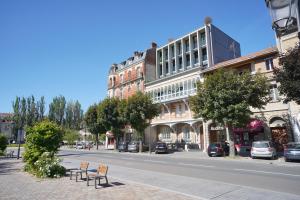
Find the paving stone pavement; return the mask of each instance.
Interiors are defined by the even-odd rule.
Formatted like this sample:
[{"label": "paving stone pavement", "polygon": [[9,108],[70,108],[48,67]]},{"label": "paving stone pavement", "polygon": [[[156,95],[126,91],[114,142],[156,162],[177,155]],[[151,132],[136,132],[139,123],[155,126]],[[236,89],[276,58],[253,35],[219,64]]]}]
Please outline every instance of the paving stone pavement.
[{"label": "paving stone pavement", "polygon": [[39,179],[23,171],[22,169],[24,165],[21,160],[13,159],[0,158],[0,199],[3,200],[38,200],[45,199],[43,200],[76,199],[87,199],[91,200],[96,199],[115,200],[158,200],[162,199],[187,200],[191,200],[194,198],[180,194],[160,189],[160,188],[142,185],[129,182],[120,181],[116,179],[109,178],[109,186],[98,186],[98,190],[94,188],[93,181],[90,181],[91,184],[88,188],[85,181],[75,182],[75,180],[71,180],[67,177],[52,179]]}]

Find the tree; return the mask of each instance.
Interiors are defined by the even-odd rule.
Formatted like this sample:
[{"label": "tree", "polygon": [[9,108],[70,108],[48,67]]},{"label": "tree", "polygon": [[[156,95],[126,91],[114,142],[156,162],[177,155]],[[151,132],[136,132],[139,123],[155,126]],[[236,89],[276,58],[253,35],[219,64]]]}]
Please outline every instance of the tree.
[{"label": "tree", "polygon": [[293,49],[289,49],[285,54],[281,55],[280,59],[279,60],[279,64],[283,67],[281,68],[275,68],[274,71],[276,81],[280,83],[279,89],[280,93],[286,95],[284,102],[294,101],[298,104],[300,104],[300,50],[300,46],[298,43]]},{"label": "tree", "polygon": [[111,131],[114,135],[116,141],[115,145],[118,143],[119,137],[122,132],[121,130],[123,129],[126,123],[126,121],[122,112],[124,109],[125,102],[124,100],[120,100],[116,98],[106,98],[99,104],[98,109],[98,122],[102,124],[104,127],[106,131]]},{"label": "tree", "polygon": [[221,69],[212,74],[207,76],[204,83],[198,82],[197,85],[197,95],[190,97],[191,108],[194,113],[194,117],[199,118],[203,118],[204,121],[211,120],[222,125],[226,130],[227,139],[230,144],[230,156],[234,156],[234,145],[233,136],[230,130],[234,127],[241,127],[246,125],[249,121],[252,113],[250,107],[260,109],[269,102],[268,92],[269,86],[266,78],[260,75],[251,75],[248,73],[243,73],[239,75],[233,71],[225,71]]},{"label": "tree", "polygon": [[7,139],[5,135],[2,135],[0,132],[0,150],[1,152],[0,153],[3,153],[5,150],[7,146]]},{"label": "tree", "polygon": [[142,150],[142,138],[144,138],[144,131],[150,124],[150,120],[151,120],[156,116],[159,114],[159,108],[157,104],[154,104],[149,96],[144,94],[140,92],[139,92],[134,95],[130,97],[129,98],[127,103],[126,112],[126,117],[131,125],[137,132],[139,136],[140,144],[139,152],[143,151]]},{"label": "tree", "polygon": [[60,125],[63,125],[64,121],[65,112],[66,102],[65,98],[64,96],[60,96],[58,97],[54,97],[52,102],[50,103],[49,108],[49,116],[48,116],[51,121],[55,122]]},{"label": "tree", "polygon": [[102,124],[98,119],[98,105],[96,104],[90,106],[85,114],[85,119],[84,117],[85,123],[85,124],[90,132],[94,135],[95,135],[96,139],[96,146],[98,151],[99,134],[105,132],[105,128]]},{"label": "tree", "polygon": [[75,141],[79,139],[80,137],[80,133],[79,135],[78,131],[69,129],[67,129],[64,131],[63,140],[66,140],[67,141],[69,146],[73,144],[74,142]]}]

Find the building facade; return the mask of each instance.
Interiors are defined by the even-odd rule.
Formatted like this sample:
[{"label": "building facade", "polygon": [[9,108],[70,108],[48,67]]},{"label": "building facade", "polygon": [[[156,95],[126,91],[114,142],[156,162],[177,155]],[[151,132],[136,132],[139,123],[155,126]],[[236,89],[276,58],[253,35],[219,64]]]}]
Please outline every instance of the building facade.
[{"label": "building facade", "polygon": [[8,113],[0,113],[0,133],[6,136],[9,142],[16,140],[16,139],[13,132],[14,124],[12,120],[11,119],[13,115],[14,114]]},{"label": "building facade", "polygon": [[[145,92],[145,82],[151,81],[155,79],[156,47],[158,46],[154,43],[151,43],[151,48],[150,48],[142,52],[135,51],[133,55],[124,61],[118,64],[113,64],[109,70],[108,81],[108,97],[112,98],[113,97],[123,99],[127,99],[138,91]],[[115,139],[113,133],[107,131],[105,145],[107,149],[111,149],[115,148]],[[130,141],[134,130],[129,126],[125,126],[124,133],[123,137],[119,138],[121,140]]]},{"label": "building facade", "polygon": [[194,31],[178,39],[172,41],[161,47],[157,48],[156,55],[156,75],[155,80],[146,83],[146,91],[152,98],[155,103],[160,103],[161,111],[159,116],[152,120],[151,127],[147,128],[145,140],[151,143],[158,141],[163,141],[169,143],[186,143],[195,144],[201,149],[205,149],[208,143],[204,130],[205,124],[202,119],[194,119],[189,103],[189,96],[196,94],[196,82],[203,79],[202,72],[204,70],[209,69],[218,63],[238,57],[240,57],[240,44],[233,39],[211,24],[206,24],[205,26]]}]

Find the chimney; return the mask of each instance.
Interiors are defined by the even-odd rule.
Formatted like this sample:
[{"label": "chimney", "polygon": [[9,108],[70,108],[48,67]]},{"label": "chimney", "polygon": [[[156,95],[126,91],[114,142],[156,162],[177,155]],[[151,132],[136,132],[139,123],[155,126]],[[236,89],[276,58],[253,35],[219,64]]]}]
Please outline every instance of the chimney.
[{"label": "chimney", "polygon": [[157,44],[154,42],[151,43],[151,48],[157,48]]},{"label": "chimney", "polygon": [[137,52],[136,50],[134,53],[134,56],[138,56],[139,54],[138,50]]}]

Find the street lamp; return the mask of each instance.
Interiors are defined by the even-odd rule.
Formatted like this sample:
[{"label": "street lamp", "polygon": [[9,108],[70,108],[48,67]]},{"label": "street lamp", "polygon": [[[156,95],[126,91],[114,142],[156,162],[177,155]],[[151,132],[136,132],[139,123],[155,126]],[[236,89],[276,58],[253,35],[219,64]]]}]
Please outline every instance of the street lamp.
[{"label": "street lamp", "polygon": [[299,5],[300,1],[298,0],[265,0],[267,7],[269,8],[270,14],[272,18],[272,27],[275,31],[278,38],[284,35],[299,31],[298,32],[298,37],[300,37],[299,30],[300,32],[299,17]]}]

